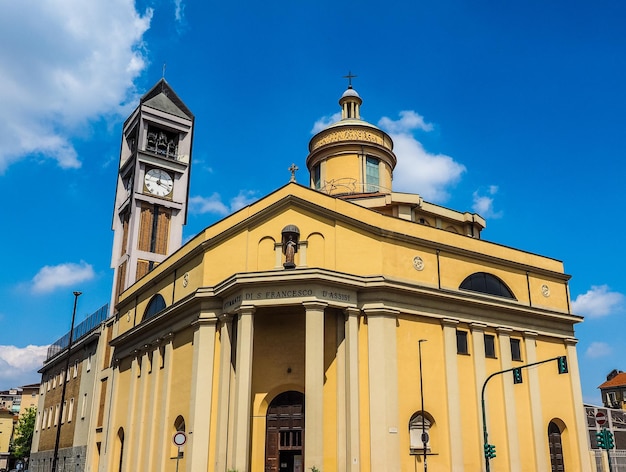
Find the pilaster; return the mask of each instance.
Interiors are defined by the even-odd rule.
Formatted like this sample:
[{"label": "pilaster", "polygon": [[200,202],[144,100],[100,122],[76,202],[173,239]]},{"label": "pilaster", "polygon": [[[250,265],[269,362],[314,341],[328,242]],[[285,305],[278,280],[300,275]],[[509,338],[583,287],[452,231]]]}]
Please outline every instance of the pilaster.
[{"label": "pilaster", "polygon": [[[514,391],[514,385],[509,377],[508,382],[506,378],[502,381],[504,395],[505,417],[507,436],[507,441],[509,464],[508,470],[512,472],[517,472],[521,470],[521,458],[520,454],[516,405]],[[512,360],[510,342],[510,335],[513,330],[506,328],[497,328],[502,365],[502,370],[508,369],[512,368]]]},{"label": "pilaster", "polygon": [[398,311],[385,309],[364,309],[367,318],[368,328],[368,352],[369,374],[370,408],[370,432],[371,470],[400,470],[399,420],[398,397],[398,377],[396,327]]},{"label": "pilaster", "polygon": [[463,446],[461,416],[460,395],[457,358],[456,329],[458,325],[458,320],[448,319],[443,319],[441,322],[443,326],[445,370],[448,408],[449,447],[451,470],[455,472],[464,470],[463,457]]},{"label": "pilaster", "polygon": [[[535,368],[523,369],[527,374],[528,380],[533,439],[535,448],[535,470],[550,470],[550,465],[548,462],[548,453],[546,445],[547,426],[544,426],[541,402],[541,392],[539,376],[539,371]],[[526,350],[526,363],[532,363],[537,362],[537,357],[536,346],[538,333],[528,331],[524,333],[524,342]]]},{"label": "pilaster", "polygon": [[359,416],[360,412],[359,399],[359,378],[358,335],[360,310],[353,308],[348,308],[344,310],[346,314],[345,327],[345,335],[346,347],[345,351],[346,361],[345,377],[346,385],[345,391],[346,405],[346,457],[347,464],[344,466],[346,471],[356,472],[360,470],[360,423]]}]

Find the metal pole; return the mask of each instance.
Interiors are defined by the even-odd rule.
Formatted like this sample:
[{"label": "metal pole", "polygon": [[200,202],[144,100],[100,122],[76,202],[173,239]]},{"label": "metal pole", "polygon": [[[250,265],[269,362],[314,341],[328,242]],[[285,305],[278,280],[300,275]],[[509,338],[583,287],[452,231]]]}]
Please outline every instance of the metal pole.
[{"label": "metal pole", "polygon": [[423,386],[422,367],[421,343],[428,341],[425,339],[420,339],[418,342],[419,371],[420,385],[421,406],[422,426],[422,435],[421,437],[423,445],[423,464],[424,472],[428,471],[427,470],[427,453],[426,449],[427,443],[425,431],[425,424],[424,401]]},{"label": "metal pole", "polygon": [[68,344],[66,363],[63,377],[63,381],[59,413],[59,417],[57,427],[54,451],[53,455],[52,472],[56,472],[58,463],[58,454],[61,428],[66,390],[68,372],[70,363],[70,357],[72,345],[74,324],[78,297],[83,293],[76,291],[73,293],[75,298],[74,302],[71,325]]}]

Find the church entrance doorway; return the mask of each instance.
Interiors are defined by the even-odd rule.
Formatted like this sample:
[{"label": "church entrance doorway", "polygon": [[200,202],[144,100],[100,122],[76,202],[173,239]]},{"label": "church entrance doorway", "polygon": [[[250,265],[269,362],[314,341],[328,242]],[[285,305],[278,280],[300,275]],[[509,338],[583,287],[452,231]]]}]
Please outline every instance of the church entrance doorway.
[{"label": "church entrance doorway", "polygon": [[272,401],[268,409],[266,420],[266,453],[265,472],[304,472],[303,459],[304,424],[304,394],[294,391],[288,391],[280,394]]}]

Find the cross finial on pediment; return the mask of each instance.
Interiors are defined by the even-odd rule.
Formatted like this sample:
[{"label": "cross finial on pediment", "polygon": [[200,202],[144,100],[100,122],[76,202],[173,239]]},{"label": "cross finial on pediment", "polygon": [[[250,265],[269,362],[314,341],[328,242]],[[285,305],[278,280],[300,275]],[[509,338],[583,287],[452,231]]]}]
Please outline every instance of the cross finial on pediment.
[{"label": "cross finial on pediment", "polygon": [[296,166],[294,162],[288,169],[291,173],[291,177],[290,182],[294,182],[296,181],[295,172],[299,170],[298,166]]}]

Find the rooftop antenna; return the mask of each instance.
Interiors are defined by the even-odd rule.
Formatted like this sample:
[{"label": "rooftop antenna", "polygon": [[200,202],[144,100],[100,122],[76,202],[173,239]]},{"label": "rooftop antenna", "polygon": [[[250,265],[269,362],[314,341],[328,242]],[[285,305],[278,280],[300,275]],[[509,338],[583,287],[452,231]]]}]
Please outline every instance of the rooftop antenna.
[{"label": "rooftop antenna", "polygon": [[352,74],[350,70],[348,74],[349,75],[343,76],[343,78],[347,78],[349,82],[348,88],[351,89],[352,89],[352,79],[358,77],[358,76]]}]

